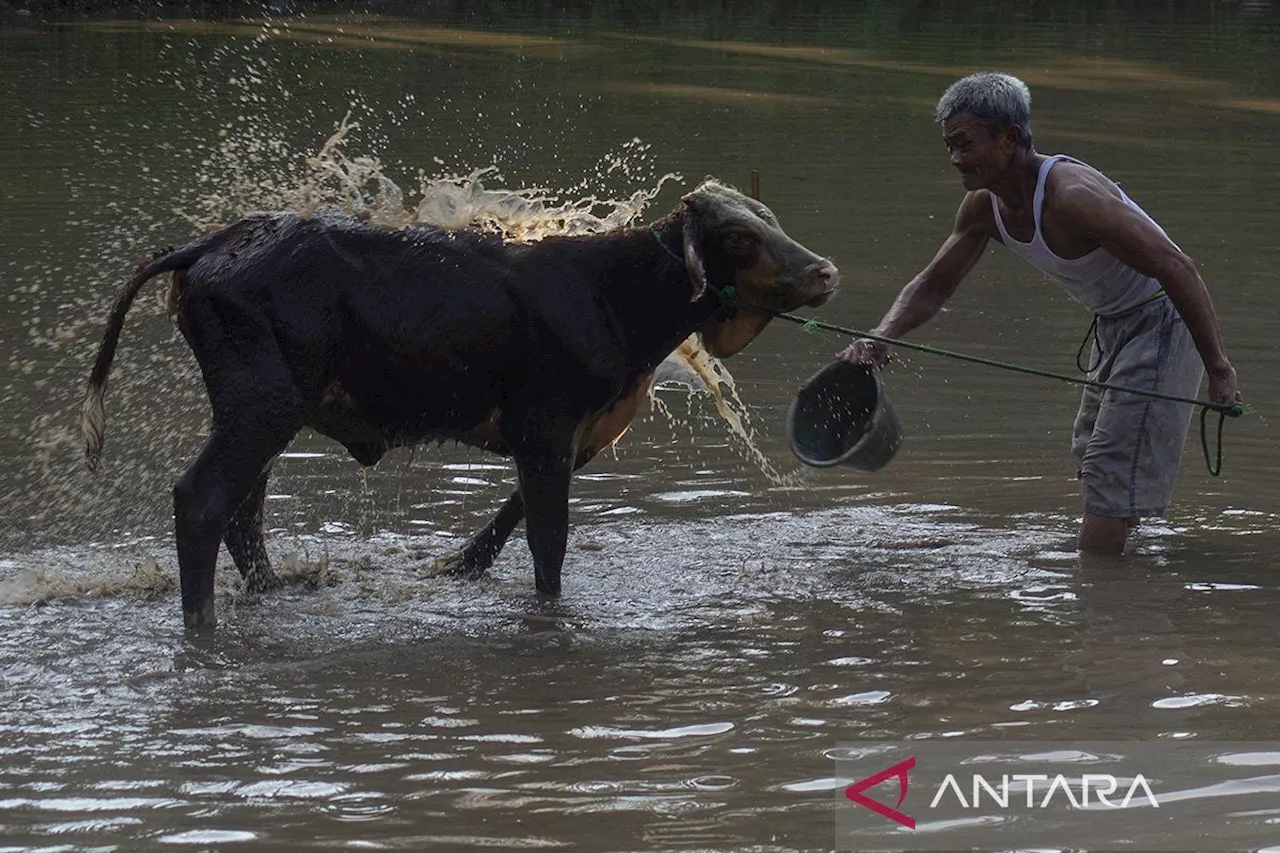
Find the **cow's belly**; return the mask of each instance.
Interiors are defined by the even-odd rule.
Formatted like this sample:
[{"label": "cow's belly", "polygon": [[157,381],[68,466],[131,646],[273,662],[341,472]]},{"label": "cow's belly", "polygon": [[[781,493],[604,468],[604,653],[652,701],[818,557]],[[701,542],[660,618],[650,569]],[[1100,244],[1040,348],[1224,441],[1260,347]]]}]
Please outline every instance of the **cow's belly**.
[{"label": "cow's belly", "polygon": [[[363,464],[372,464],[390,448],[434,441],[453,441],[506,456],[511,454],[500,428],[501,407],[473,400],[463,407],[454,402],[441,412],[417,411],[399,412],[394,406],[382,409],[356,399],[338,383],[332,383],[308,423],[312,428],[342,444]],[[651,371],[632,379],[621,397],[582,417],[575,437],[578,454],[575,466],[583,464],[626,432],[648,390],[652,375]]]},{"label": "cow's belly", "polygon": [[498,430],[499,407],[481,400],[470,400],[441,406],[439,411],[426,407],[411,407],[397,401],[381,406],[358,399],[338,383],[332,383],[308,421],[308,425],[320,433],[347,446],[380,446],[384,449],[439,440],[452,440],[499,453],[507,452]]}]

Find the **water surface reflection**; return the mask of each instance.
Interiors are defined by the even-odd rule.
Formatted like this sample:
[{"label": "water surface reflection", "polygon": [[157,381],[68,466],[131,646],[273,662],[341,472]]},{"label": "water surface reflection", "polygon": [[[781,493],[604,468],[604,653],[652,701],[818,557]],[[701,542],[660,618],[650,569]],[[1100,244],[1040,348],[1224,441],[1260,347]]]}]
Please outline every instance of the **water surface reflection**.
[{"label": "water surface reflection", "polygon": [[[389,4],[384,15],[137,21],[116,14],[50,26],[0,10],[1,143],[7,160],[0,220],[0,402],[0,831],[5,849],[387,849],[826,850],[832,843],[833,760],[841,743],[863,739],[1117,740],[1273,738],[1279,669],[1262,652],[1274,643],[1277,460],[1270,413],[1280,405],[1280,315],[1269,309],[1277,266],[1280,37],[1273,4],[1040,4],[1008,10],[909,3],[752,5],[725,17],[700,4],[651,14],[635,4],[539,12],[492,4],[454,11]],[[412,199],[418,179],[498,166],[507,187],[550,187],[571,197],[626,198],[672,171],[745,183],[752,168],[793,236],[836,257],[847,285],[821,318],[865,328],[933,250],[959,195],[928,112],[951,75],[994,65],[1024,76],[1036,92],[1036,139],[1113,173],[1199,261],[1256,415],[1229,425],[1224,477],[1208,477],[1191,440],[1170,521],[1142,527],[1126,562],[1080,562],[1072,549],[1079,491],[1066,450],[1075,390],[909,354],[888,375],[908,443],[876,477],[796,470],[780,419],[796,387],[844,342],[775,327],[728,365],[749,408],[753,450],[731,436],[706,398],[674,392],[576,482],[565,597],[550,604],[533,595],[527,550],[517,537],[484,582],[424,578],[422,568],[485,521],[513,484],[507,465],[453,446],[394,456],[363,474],[331,445],[304,435],[277,464],[268,508],[272,557],[294,581],[277,595],[243,596],[228,566],[219,579],[221,630],[199,643],[180,632],[170,520],[171,484],[200,443],[207,413],[195,367],[157,303],[129,319],[127,355],[113,384],[107,475],[92,482],[81,472],[74,418],[104,309],[139,257],[298,188],[311,156],[347,114],[362,126],[347,153],[372,160]],[[994,358],[1066,371],[1088,320],[1051,286],[995,251],[921,340]]]}]

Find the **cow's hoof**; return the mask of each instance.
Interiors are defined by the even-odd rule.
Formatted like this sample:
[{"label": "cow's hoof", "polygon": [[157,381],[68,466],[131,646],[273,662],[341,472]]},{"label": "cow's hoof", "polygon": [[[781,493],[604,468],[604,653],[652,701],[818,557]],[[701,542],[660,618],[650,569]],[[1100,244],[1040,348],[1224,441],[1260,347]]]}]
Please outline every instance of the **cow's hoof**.
[{"label": "cow's hoof", "polygon": [[207,605],[195,610],[184,610],[183,614],[184,620],[184,626],[189,633],[211,633],[216,625],[214,605],[211,600]]},{"label": "cow's hoof", "polygon": [[481,578],[490,565],[476,556],[468,549],[464,549],[444,555],[434,560],[430,566],[423,571],[426,576],[448,576],[474,580]]}]

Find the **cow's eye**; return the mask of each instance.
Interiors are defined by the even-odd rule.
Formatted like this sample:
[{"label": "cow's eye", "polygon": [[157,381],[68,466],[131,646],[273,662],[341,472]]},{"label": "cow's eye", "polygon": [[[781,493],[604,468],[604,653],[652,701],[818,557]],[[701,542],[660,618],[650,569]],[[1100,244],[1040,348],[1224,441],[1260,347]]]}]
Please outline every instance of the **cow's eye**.
[{"label": "cow's eye", "polygon": [[749,254],[754,247],[755,241],[754,237],[744,232],[736,231],[734,232],[729,232],[724,238],[723,244],[726,251],[731,254],[736,255],[742,255]]}]

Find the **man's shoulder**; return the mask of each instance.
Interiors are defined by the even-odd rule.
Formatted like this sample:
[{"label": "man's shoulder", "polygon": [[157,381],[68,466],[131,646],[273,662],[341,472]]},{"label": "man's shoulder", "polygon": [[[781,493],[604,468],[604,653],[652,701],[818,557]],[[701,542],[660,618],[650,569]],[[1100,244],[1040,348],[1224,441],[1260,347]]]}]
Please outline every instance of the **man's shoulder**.
[{"label": "man's shoulder", "polygon": [[1124,195],[1117,184],[1096,168],[1077,161],[1063,160],[1055,164],[1045,183],[1043,208],[1046,233],[1051,230],[1062,236],[1069,235],[1074,239],[1096,242],[1099,228],[1106,222],[1113,220],[1115,212],[1127,208]]},{"label": "man's shoulder", "polygon": [[1055,221],[1074,229],[1088,230],[1103,212],[1112,209],[1112,205],[1123,204],[1124,197],[1117,184],[1095,167],[1073,160],[1061,160],[1053,166],[1045,182],[1043,210]]},{"label": "man's shoulder", "polygon": [[955,221],[955,232],[960,233],[978,233],[999,239],[999,235],[996,229],[992,193],[985,188],[967,192],[960,204]]},{"label": "man's shoulder", "polygon": [[987,188],[968,191],[960,203],[958,214],[958,219],[967,223],[973,223],[993,220],[993,195]]},{"label": "man's shoulder", "polygon": [[1057,202],[1079,202],[1096,201],[1100,195],[1118,199],[1120,195],[1118,185],[1097,168],[1083,162],[1070,158],[1064,158],[1054,163],[1045,180],[1045,205]]}]

